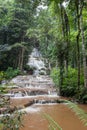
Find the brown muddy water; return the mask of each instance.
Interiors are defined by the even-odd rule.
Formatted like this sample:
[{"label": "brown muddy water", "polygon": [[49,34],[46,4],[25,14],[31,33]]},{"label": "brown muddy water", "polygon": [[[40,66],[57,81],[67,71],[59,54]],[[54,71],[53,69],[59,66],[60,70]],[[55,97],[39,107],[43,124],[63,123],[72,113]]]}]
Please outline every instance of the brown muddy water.
[{"label": "brown muddy water", "polygon": [[[83,124],[79,118],[78,118],[76,114],[75,116],[75,113],[64,104],[52,104],[48,105],[34,105],[31,107],[27,108],[27,113],[24,117],[24,122],[23,120],[24,126],[24,127],[20,129],[23,130],[49,130],[49,124],[47,120],[43,117],[43,113],[47,113],[48,114],[61,126],[63,130],[87,130],[87,127],[83,125]],[[81,107],[83,107],[87,112],[87,106],[83,105],[85,106],[82,105]]]},{"label": "brown muddy water", "polygon": [[[19,95],[11,98],[12,106],[17,106],[21,108],[22,108],[23,111],[26,111],[26,113],[24,117],[23,123],[24,127],[19,130],[49,130],[49,124],[46,118],[44,116],[43,118],[43,113],[46,113],[50,115],[53,119],[54,120],[62,127],[62,130],[87,130],[87,127],[85,126],[84,125],[78,117],[72,110],[68,108],[66,104],[60,103],[58,104],[54,103],[42,104],[41,102],[39,103],[34,103],[30,105],[29,106],[28,104],[26,108],[26,104],[30,103],[30,102],[38,100],[39,101],[44,100],[48,101],[49,100],[55,100],[60,98],[61,99],[55,92],[55,87],[54,89],[53,84],[51,80],[48,76],[40,76],[36,77],[30,76],[18,76],[14,81],[18,82],[14,84],[19,87],[16,87],[16,89],[12,89],[11,93],[19,92],[18,93]],[[87,105],[81,105],[81,104],[78,106],[87,112]],[[20,91],[21,92],[26,95],[24,96],[20,96]],[[30,92],[30,96],[29,94]],[[55,130],[57,130],[56,128]],[[20,87],[21,86],[23,87]]]}]

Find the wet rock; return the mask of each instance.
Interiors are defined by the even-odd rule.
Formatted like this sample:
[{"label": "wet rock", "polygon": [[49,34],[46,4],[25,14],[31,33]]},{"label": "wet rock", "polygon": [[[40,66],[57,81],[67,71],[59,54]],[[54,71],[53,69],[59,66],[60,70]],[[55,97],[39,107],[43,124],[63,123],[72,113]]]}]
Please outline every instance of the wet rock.
[{"label": "wet rock", "polygon": [[26,107],[30,106],[34,104],[34,100],[30,101],[29,103],[25,104],[24,103],[24,107]]}]

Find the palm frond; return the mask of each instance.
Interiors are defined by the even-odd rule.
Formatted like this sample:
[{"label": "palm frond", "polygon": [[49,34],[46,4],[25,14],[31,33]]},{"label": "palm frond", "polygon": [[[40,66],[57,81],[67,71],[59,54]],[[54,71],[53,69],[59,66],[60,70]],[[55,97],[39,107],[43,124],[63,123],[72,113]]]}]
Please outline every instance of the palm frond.
[{"label": "palm frond", "polygon": [[79,118],[83,123],[86,127],[87,125],[87,113],[82,109],[78,107],[78,105],[69,101],[67,101],[67,106],[74,111]]},{"label": "palm frond", "polygon": [[56,121],[49,115],[45,113],[44,112],[44,117],[48,120],[49,124],[49,130],[62,130],[62,129]]}]

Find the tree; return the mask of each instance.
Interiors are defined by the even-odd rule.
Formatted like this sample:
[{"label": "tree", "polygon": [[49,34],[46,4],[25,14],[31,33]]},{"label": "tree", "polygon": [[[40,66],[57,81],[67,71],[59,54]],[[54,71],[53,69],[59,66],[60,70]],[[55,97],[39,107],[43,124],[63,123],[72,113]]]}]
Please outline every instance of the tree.
[{"label": "tree", "polygon": [[[34,17],[36,8],[38,6],[39,2],[37,1],[26,0],[26,1],[19,0],[15,0],[11,1],[7,1],[6,3],[4,2],[1,3],[3,7],[2,9],[3,13],[3,16],[1,20],[2,20],[3,24],[1,22],[1,27],[0,34],[1,44],[8,44],[9,48],[10,47],[18,45],[15,43],[20,43],[22,47],[19,47],[19,46],[11,50],[11,48],[8,53],[8,50],[2,53],[4,55],[2,56],[1,61],[1,69],[7,69],[9,65],[10,66],[14,68],[18,67],[18,59],[19,61],[19,65],[22,71],[22,66],[24,66],[24,62],[26,64],[25,60],[26,62],[25,56],[27,59],[28,55],[26,48],[24,52],[24,48],[28,47],[29,49],[32,45],[31,44],[31,40],[30,38],[26,36],[27,29],[31,28],[31,26],[33,26]],[[22,46],[23,44],[21,43],[29,43],[24,45],[25,46],[25,47]],[[6,6],[4,9],[4,5],[6,4]],[[6,11],[4,11],[5,9],[6,7]],[[19,60],[20,58],[21,56],[21,60]],[[27,54],[27,56],[24,55]],[[5,57],[3,57],[4,56],[5,54]],[[4,25],[5,23],[5,27]],[[19,59],[18,57],[19,55]],[[5,63],[7,62],[7,64]],[[6,19],[7,18],[9,19]],[[7,58],[7,61],[6,60]]]},{"label": "tree", "polygon": [[82,48],[83,60],[83,64],[84,78],[84,87],[87,88],[87,70],[86,59],[86,55],[85,42],[84,35],[83,22],[83,12],[82,14],[83,11],[84,1],[80,1],[80,7],[82,11],[81,13],[80,20],[80,26],[81,30],[82,44]]}]

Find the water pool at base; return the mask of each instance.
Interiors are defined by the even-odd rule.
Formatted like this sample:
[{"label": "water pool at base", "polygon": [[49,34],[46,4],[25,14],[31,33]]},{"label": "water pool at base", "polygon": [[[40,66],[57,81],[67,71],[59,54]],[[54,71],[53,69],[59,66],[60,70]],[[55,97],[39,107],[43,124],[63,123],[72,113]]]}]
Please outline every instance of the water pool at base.
[{"label": "water pool at base", "polygon": [[[49,125],[48,121],[44,118],[43,117],[43,112],[49,114],[62,128],[62,130],[87,130],[87,127],[83,125],[83,124],[76,114],[64,104],[53,104],[55,105],[51,104],[53,105],[33,105],[30,112],[27,113],[24,118],[24,127],[20,130],[49,130]],[[34,109],[36,110],[38,111],[34,111]],[[85,108],[86,110],[87,108],[87,107]]]}]

